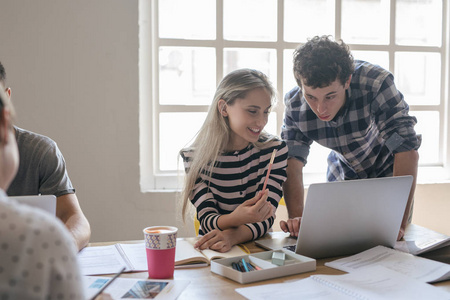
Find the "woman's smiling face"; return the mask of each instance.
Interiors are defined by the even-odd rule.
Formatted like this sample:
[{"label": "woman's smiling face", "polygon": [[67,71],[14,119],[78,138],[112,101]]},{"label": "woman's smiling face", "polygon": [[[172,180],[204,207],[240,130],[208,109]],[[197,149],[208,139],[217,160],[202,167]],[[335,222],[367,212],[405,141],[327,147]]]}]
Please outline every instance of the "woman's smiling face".
[{"label": "woman's smiling face", "polygon": [[268,121],[268,117],[272,105],[270,93],[266,89],[261,87],[262,88],[256,88],[247,92],[244,98],[238,98],[233,101],[233,104],[226,104],[224,100],[219,100],[219,109],[222,115],[228,118],[228,123],[231,130],[230,142],[226,150],[231,151],[244,149],[251,143],[257,142],[261,133]]}]

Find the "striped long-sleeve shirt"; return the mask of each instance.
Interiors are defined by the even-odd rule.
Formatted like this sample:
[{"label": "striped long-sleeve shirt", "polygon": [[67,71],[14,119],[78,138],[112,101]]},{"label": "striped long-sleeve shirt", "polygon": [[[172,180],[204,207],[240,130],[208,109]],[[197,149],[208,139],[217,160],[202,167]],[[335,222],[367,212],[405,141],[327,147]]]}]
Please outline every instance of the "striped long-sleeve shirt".
[{"label": "striped long-sleeve shirt", "polygon": [[[287,155],[288,151],[286,142],[276,139],[264,145],[264,149],[259,149],[251,144],[243,150],[224,153],[218,157],[218,162],[214,168],[211,177],[203,173],[196,181],[195,187],[191,194],[190,199],[197,212],[197,217],[201,225],[199,234],[204,234],[214,229],[220,229],[217,224],[218,218],[222,215],[231,213],[242,203],[254,197],[258,191],[262,190],[273,150],[277,148],[277,153],[270,173],[267,185],[269,192],[268,198],[275,210],[282,195],[282,185],[286,179]],[[272,217],[262,222],[246,224],[253,234],[253,239],[263,236],[273,225],[274,218]],[[188,173],[193,152],[187,151],[181,153],[186,171]]]}]

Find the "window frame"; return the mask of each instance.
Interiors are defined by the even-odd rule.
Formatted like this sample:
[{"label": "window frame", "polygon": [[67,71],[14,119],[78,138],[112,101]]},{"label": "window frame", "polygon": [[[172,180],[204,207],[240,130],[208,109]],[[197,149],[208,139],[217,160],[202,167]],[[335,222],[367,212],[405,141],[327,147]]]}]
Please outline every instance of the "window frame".
[{"label": "window frame", "polygon": [[[208,105],[160,105],[158,101],[159,89],[158,73],[159,63],[158,50],[160,46],[201,47],[210,47],[216,50],[216,83],[220,81],[223,76],[223,53],[225,48],[253,48],[274,49],[276,53],[277,66],[276,73],[277,78],[278,104],[274,109],[277,114],[277,128],[282,128],[284,109],[283,97],[283,72],[284,50],[294,49],[300,44],[296,42],[288,42],[283,40],[284,25],[283,19],[284,11],[284,0],[277,0],[277,40],[272,42],[244,41],[232,41],[223,39],[223,0],[216,0],[216,40],[199,40],[167,39],[158,37],[158,0],[139,0],[139,96],[140,164],[141,180],[140,184],[142,192],[168,190],[177,190],[182,187],[183,171],[164,171],[158,170],[159,145],[159,113],[174,112],[204,112],[208,111]],[[450,176],[450,132],[448,128],[450,116],[449,105],[450,86],[449,45],[449,9],[447,1],[443,0],[442,19],[443,24],[442,33],[442,47],[395,45],[395,18],[396,0],[390,0],[390,39],[388,45],[376,45],[348,44],[351,50],[356,50],[386,51],[389,55],[389,69],[395,73],[395,53],[400,51],[427,52],[439,53],[441,57],[441,100],[439,105],[410,105],[410,111],[438,111],[440,116],[439,159],[441,163],[419,167],[419,182],[439,182],[448,180]],[[342,0],[335,0],[335,31],[333,36],[337,39],[341,39],[341,20]],[[324,172],[314,173],[305,171],[304,180],[306,185],[311,183],[325,180]]]}]

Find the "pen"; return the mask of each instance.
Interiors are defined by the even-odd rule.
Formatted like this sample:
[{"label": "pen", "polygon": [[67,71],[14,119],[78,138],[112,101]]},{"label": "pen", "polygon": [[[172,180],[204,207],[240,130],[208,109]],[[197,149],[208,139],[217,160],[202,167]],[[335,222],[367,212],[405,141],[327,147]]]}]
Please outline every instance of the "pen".
[{"label": "pen", "polygon": [[275,155],[277,151],[275,148],[272,153],[272,154],[269,164],[267,173],[263,187],[262,191],[264,191],[266,188],[267,184],[271,169],[272,166],[274,161]]},{"label": "pen", "polygon": [[244,266],[245,272],[249,272],[249,270],[245,261],[243,257],[242,259],[242,265]]},{"label": "pen", "polygon": [[252,263],[248,263],[256,270],[262,270],[260,267]]},{"label": "pen", "polygon": [[248,248],[243,244],[238,244],[237,246],[241,248],[245,253],[250,254],[250,252]]},{"label": "pen", "polygon": [[253,271],[255,271],[254,267],[252,266],[250,262],[246,262],[246,264],[250,272]]},{"label": "pen", "polygon": [[242,261],[238,261],[237,264],[239,268],[240,272],[245,272],[244,265],[243,267]]},{"label": "pen", "polygon": [[111,283],[123,273],[126,268],[125,265],[119,272],[115,274],[115,276],[106,283],[91,299],[92,300],[93,300],[103,292]]},{"label": "pen", "polygon": [[232,268],[235,270],[240,271],[240,269],[237,263],[233,262],[232,263]]}]

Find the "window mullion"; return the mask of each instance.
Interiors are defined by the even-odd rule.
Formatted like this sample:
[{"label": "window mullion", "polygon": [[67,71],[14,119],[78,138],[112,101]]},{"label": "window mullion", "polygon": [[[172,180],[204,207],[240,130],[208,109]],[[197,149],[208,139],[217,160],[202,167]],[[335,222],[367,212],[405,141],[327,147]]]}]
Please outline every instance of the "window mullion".
[{"label": "window mullion", "polygon": [[342,0],[336,0],[335,3],[335,38],[336,40],[341,39],[342,33]]},{"label": "window mullion", "polygon": [[278,104],[275,109],[275,111],[277,114],[277,121],[276,119],[277,127],[277,133],[280,134],[283,118],[284,105],[283,100],[283,83],[284,51],[283,43],[284,39],[284,0],[280,0],[282,1],[278,1],[277,12],[277,42],[275,46],[276,51],[277,63],[277,72],[276,70],[277,82]]},{"label": "window mullion", "polygon": [[442,57],[442,74],[442,94],[441,99],[444,99],[444,107],[443,118],[441,122],[441,132],[442,150],[444,158],[444,166],[447,171],[447,176],[450,176],[450,132],[449,128],[450,120],[450,65],[449,67],[450,59],[450,49],[449,45],[450,39],[450,7],[447,0],[443,0],[442,19],[443,26],[442,35]]},{"label": "window mullion", "polygon": [[151,168],[153,173],[153,177],[152,184],[155,189],[156,185],[156,181],[155,174],[157,174],[159,170],[159,163],[160,158],[159,147],[159,101],[159,50],[160,45],[159,30],[159,1],[152,1],[152,14],[153,18],[152,23],[152,69],[152,106],[151,104],[152,112],[151,111],[152,119],[152,128],[148,130],[151,131],[152,137],[152,144],[151,151],[157,155],[152,155],[153,158],[151,164]]},{"label": "window mullion", "polygon": [[215,45],[216,53],[216,84],[217,86],[223,76],[223,65],[224,45],[223,30],[224,26],[223,22],[224,18],[223,15],[224,11],[224,7],[223,0],[216,0],[216,41]]}]

